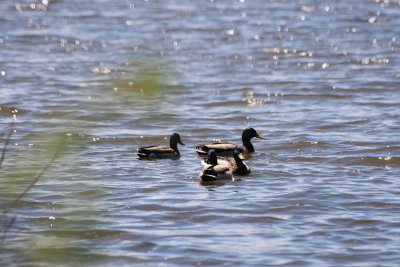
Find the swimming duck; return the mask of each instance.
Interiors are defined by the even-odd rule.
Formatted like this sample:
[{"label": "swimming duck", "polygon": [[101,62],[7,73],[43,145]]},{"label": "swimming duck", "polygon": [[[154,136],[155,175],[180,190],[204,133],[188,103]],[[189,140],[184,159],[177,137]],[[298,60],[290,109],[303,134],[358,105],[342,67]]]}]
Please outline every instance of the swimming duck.
[{"label": "swimming duck", "polygon": [[137,154],[139,158],[175,158],[180,157],[180,153],[178,149],[177,144],[184,145],[184,144],[181,140],[180,135],[177,133],[173,133],[170,138],[170,145],[169,147],[165,146],[151,146],[139,148]]},{"label": "swimming duck", "polygon": [[[210,149],[214,150],[216,154],[221,155],[233,155],[234,150],[236,149],[237,145],[232,143],[218,141],[220,142],[215,142],[212,144],[199,144],[196,148],[196,152],[200,155],[207,155],[207,153]],[[261,135],[259,135],[255,129],[251,128],[248,128],[243,131],[242,136],[242,143],[243,149],[245,153],[250,153],[255,151],[253,146],[250,140],[254,137],[262,139],[267,139]]]},{"label": "swimming duck", "polygon": [[246,175],[250,173],[251,171],[249,167],[243,162],[243,158],[244,159],[242,154],[244,151],[244,149],[240,146],[236,146],[238,147],[234,150],[233,157],[233,161],[231,161],[231,169],[233,174],[236,175]]},{"label": "swimming duck", "polygon": [[229,165],[227,161],[222,162],[224,163],[218,161],[215,151],[212,149],[210,149],[207,154],[207,162],[200,173],[199,177],[203,181],[213,181],[223,179],[232,179],[232,173],[230,169]]},{"label": "swimming duck", "polygon": [[[243,156],[244,150],[241,146],[237,146],[234,151],[233,153],[233,157],[217,157],[218,166],[219,165],[223,165],[228,166],[233,175],[239,175],[241,176],[249,174],[251,171],[249,167],[243,162],[244,157]],[[207,158],[203,161],[207,164],[211,161]]]}]

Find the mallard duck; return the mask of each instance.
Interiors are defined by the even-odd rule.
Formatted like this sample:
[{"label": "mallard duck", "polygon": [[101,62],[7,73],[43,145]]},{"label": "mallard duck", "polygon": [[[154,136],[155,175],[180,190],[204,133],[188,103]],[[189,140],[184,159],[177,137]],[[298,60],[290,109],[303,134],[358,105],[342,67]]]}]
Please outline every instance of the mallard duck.
[{"label": "mallard duck", "polygon": [[246,175],[250,173],[251,171],[249,167],[243,162],[244,157],[243,159],[242,152],[243,154],[244,150],[242,147],[238,146],[237,147],[234,151],[233,156],[233,163],[231,160],[231,169],[233,174],[236,175]]},{"label": "mallard duck", "polygon": [[[210,149],[214,150],[216,154],[221,155],[233,155],[234,150],[236,149],[237,145],[232,143],[218,141],[220,142],[215,142],[212,144],[199,144],[196,148],[196,152],[200,155],[201,155],[205,156]],[[243,131],[242,136],[242,143],[243,149],[245,153],[250,153],[255,151],[253,146],[250,140],[254,137],[262,139],[266,138],[261,135],[259,135],[255,129],[251,128],[248,128]]]},{"label": "mallard duck", "polygon": [[171,135],[170,140],[170,145],[169,147],[165,146],[151,146],[139,148],[137,154],[139,158],[173,158],[180,157],[180,153],[178,149],[177,144],[184,145],[184,144],[181,140],[179,133],[175,133]]},{"label": "mallard duck", "polygon": [[[251,171],[249,167],[243,162],[244,157],[243,156],[244,150],[241,146],[237,146],[233,153],[233,157],[217,157],[218,166],[219,165],[228,166],[233,175],[246,175],[250,173]],[[208,165],[210,161],[209,157],[203,160]],[[213,158],[212,161],[213,159],[215,163],[215,161]]]},{"label": "mallard duck", "polygon": [[211,148],[208,152],[207,163],[204,163],[205,166],[203,168],[199,176],[202,181],[212,181],[224,179],[232,179],[232,173],[230,169],[229,165],[227,161],[225,161],[222,163],[218,161],[215,151]]}]

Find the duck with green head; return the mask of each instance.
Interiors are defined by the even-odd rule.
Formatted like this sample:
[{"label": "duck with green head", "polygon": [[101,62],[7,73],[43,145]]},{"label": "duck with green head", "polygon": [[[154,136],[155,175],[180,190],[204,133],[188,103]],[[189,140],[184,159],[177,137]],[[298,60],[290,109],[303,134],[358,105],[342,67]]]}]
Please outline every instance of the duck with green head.
[{"label": "duck with green head", "polygon": [[183,145],[185,144],[181,141],[180,135],[177,133],[175,133],[171,135],[170,140],[170,145],[169,147],[165,146],[154,146],[142,147],[138,149],[138,153],[137,154],[139,158],[176,158],[180,157],[180,153],[178,149],[178,144]]},{"label": "duck with green head", "polygon": [[[214,142],[216,143],[208,144],[199,144],[196,148],[196,152],[200,155],[204,156],[207,155],[208,151],[211,149],[213,149],[217,155],[232,155],[235,150],[237,146],[237,145],[232,143],[226,142]],[[251,142],[251,139],[254,137],[261,139],[267,139],[261,135],[260,136],[254,128],[248,128],[243,131],[242,136],[242,145],[244,153],[251,153],[255,151],[254,147]]]}]

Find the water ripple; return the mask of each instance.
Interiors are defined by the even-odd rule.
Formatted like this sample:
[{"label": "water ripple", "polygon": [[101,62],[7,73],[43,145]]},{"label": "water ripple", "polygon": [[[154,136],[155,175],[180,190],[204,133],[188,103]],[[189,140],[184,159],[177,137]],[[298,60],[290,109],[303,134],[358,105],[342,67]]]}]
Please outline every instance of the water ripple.
[{"label": "water ripple", "polygon": [[[288,1],[207,1],[203,2],[147,1],[9,1],[0,6],[0,40],[2,97],[0,101],[0,139],[4,145],[11,124],[13,130],[4,154],[0,175],[0,195],[2,212],[46,166],[55,152],[47,147],[48,136],[59,133],[66,137],[70,145],[45,171],[39,180],[3,218],[5,223],[15,221],[5,236],[0,265],[71,266],[159,265],[300,266],[397,266],[399,261],[398,220],[399,206],[398,179],[399,175],[398,114],[398,18],[396,1],[332,1],[324,3],[296,3]],[[256,152],[244,158],[252,170],[250,175],[216,183],[200,183],[198,176],[202,166],[194,149],[197,144],[218,139],[240,144],[242,131],[249,126],[255,128],[266,140],[252,139]],[[137,147],[169,144],[169,135],[179,132],[186,146],[180,147],[181,158],[173,160],[137,160]]]}]

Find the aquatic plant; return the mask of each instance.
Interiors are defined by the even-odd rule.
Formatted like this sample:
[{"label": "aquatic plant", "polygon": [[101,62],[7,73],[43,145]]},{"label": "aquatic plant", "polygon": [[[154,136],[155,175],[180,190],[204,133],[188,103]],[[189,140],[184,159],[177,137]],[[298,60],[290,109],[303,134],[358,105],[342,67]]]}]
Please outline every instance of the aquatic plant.
[{"label": "aquatic plant", "polygon": [[[46,165],[38,169],[40,170],[35,176],[33,171],[32,173],[33,178],[30,182],[23,190],[23,191],[2,207],[3,211],[2,209],[0,216],[0,250],[2,249],[5,238],[7,234],[16,221],[17,217],[16,215],[9,216],[12,211],[26,195],[45,173],[51,166],[54,162],[66,148],[66,135],[64,134],[62,135],[57,135],[46,139],[49,145],[45,146],[46,154],[52,155]],[[3,163],[14,129],[14,122],[11,122],[9,128],[8,132],[5,139],[1,157],[0,162],[0,169]]]}]

